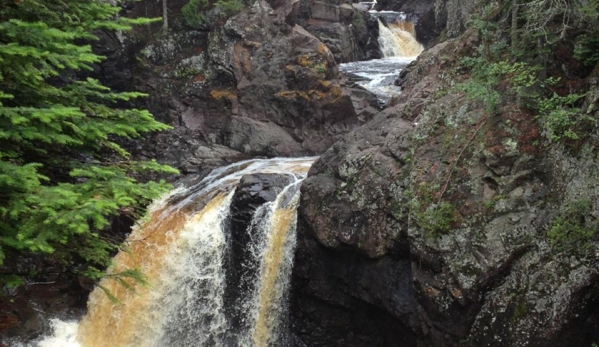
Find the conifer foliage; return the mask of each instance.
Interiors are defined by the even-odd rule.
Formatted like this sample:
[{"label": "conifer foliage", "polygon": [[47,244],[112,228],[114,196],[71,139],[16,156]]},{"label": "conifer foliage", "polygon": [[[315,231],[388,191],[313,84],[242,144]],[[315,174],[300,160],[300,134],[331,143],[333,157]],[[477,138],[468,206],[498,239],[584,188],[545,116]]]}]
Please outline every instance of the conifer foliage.
[{"label": "conifer foliage", "polygon": [[[75,261],[87,265],[78,271],[95,279],[104,273],[100,270],[107,265],[115,245],[101,236],[98,231],[108,226],[110,217],[128,211],[136,211],[168,188],[164,182],[139,182],[133,177],[144,171],[176,172],[153,161],[141,162],[131,160],[128,152],[117,143],[117,138],[136,138],[145,132],[164,130],[169,127],[156,121],[147,110],[118,108],[121,103],[144,95],[136,92],[117,93],[104,86],[98,80],[78,78],[79,72],[90,69],[104,58],[93,53],[89,43],[96,38],[93,33],[97,29],[128,30],[132,24],[148,23],[148,19],[118,19],[119,8],[110,1],[96,0],[0,0],[0,266],[8,251],[47,253],[69,265]],[[14,282],[15,277],[4,276],[0,282]]]}]

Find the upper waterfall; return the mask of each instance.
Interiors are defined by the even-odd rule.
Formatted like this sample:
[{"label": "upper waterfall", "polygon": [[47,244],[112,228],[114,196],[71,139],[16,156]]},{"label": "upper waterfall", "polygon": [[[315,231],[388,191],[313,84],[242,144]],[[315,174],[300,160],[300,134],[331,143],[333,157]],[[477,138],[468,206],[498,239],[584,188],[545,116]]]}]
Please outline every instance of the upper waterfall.
[{"label": "upper waterfall", "polygon": [[423,50],[423,46],[417,41],[416,36],[415,16],[399,12],[387,11],[369,11],[372,16],[377,17],[378,21],[379,34],[378,43],[384,58],[378,59],[340,64],[340,70],[356,79],[358,83],[378,96],[382,104],[386,103],[389,99],[401,93],[401,89],[395,86],[394,82],[403,68],[415,59]]},{"label": "upper waterfall", "polygon": [[[257,347],[278,346],[286,339],[285,317],[287,308],[286,298],[292,266],[295,242],[296,209],[299,199],[299,188],[315,158],[260,159],[241,162],[214,171],[200,182],[189,187],[177,189],[151,207],[146,222],[133,230],[126,243],[129,249],[118,252],[108,275],[90,295],[87,315],[78,323],[55,322],[55,334],[38,343],[38,347],[162,347],[253,346]],[[248,256],[243,261],[244,266],[253,265],[257,271],[243,271],[244,283],[252,284],[235,300],[227,297],[227,275],[231,261],[230,206],[240,180],[247,174],[280,174],[284,186],[277,194],[275,200],[261,205],[255,212],[251,224],[246,226],[250,237],[246,247]],[[121,283],[112,276],[128,268],[139,268],[146,275],[150,285],[145,287],[135,282]],[[242,317],[233,324],[232,311]]]},{"label": "upper waterfall", "polygon": [[424,48],[416,39],[416,31],[414,22],[406,15],[402,13],[378,13],[378,17],[383,16],[388,24],[388,27],[383,24],[381,18],[378,18],[379,35],[379,44],[385,57],[416,57],[422,52]]},{"label": "upper waterfall", "polygon": [[[384,11],[369,11],[372,15],[378,19],[379,31],[379,45],[385,58],[353,62],[339,65],[340,71],[359,77],[358,83],[378,96],[382,104],[386,103],[389,99],[401,93],[401,89],[393,84],[402,69],[411,62],[425,49],[416,39],[416,33],[415,18],[400,12]],[[387,23],[388,28],[383,22]]]}]

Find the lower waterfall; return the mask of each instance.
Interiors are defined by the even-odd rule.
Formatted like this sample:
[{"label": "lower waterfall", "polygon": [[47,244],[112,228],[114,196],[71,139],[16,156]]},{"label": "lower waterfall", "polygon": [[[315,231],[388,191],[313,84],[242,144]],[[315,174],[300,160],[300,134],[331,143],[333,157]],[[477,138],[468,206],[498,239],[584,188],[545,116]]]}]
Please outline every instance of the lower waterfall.
[{"label": "lower waterfall", "polygon": [[[175,347],[237,346],[250,347],[281,346],[286,337],[287,297],[295,247],[296,212],[301,184],[315,158],[261,159],[245,161],[215,170],[200,182],[189,187],[177,189],[150,207],[147,219],[134,228],[126,242],[127,248],[118,253],[108,274],[90,295],[87,313],[80,322],[53,321],[54,333],[36,344],[40,347]],[[276,199],[257,208],[249,226],[251,240],[247,246],[251,257],[244,262],[255,264],[256,271],[245,275],[245,281],[253,286],[236,304],[242,316],[241,323],[233,327],[227,313],[225,287],[230,237],[228,233],[230,206],[235,190],[242,177],[249,174],[281,174],[287,179],[288,184],[277,193]],[[133,281],[122,283],[114,275],[129,269],[138,267],[147,278],[149,285],[145,286]]]},{"label": "lower waterfall", "polygon": [[[297,215],[296,211],[299,200],[299,187],[302,181],[296,181],[284,189],[274,202],[266,205],[268,217],[262,221],[253,220],[260,224],[259,230],[263,230],[263,239],[257,249],[264,251],[256,253],[256,258],[260,261],[259,273],[249,309],[251,325],[251,341],[247,335],[242,341],[242,346],[268,346],[281,339],[279,325],[285,318],[285,312],[286,307],[282,304],[288,291],[293,261],[293,252],[296,242],[295,235],[296,219]],[[258,219],[261,214],[255,214]],[[292,197],[288,202],[288,197]]]}]

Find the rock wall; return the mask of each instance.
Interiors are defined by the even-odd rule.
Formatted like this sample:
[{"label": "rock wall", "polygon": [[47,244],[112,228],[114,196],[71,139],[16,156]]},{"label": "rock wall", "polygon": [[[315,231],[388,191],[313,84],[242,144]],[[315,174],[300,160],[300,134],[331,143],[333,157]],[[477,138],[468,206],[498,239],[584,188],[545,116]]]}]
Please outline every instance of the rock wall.
[{"label": "rock wall", "polygon": [[[299,340],[309,346],[329,335],[344,336],[343,346],[589,346],[598,340],[599,290],[599,243],[596,220],[599,215],[599,159],[597,126],[587,132],[590,136],[574,148],[547,141],[537,118],[512,104],[504,104],[496,116],[489,116],[484,106],[452,91],[457,77],[446,72],[463,56],[479,45],[476,36],[469,34],[426,50],[401,76],[404,91],[397,103],[332,146],[314,165],[303,187],[300,217],[303,221],[292,296],[295,329]],[[599,69],[586,79],[589,89],[582,109],[585,116],[599,120],[598,87]],[[388,338],[391,326],[408,338],[402,343]],[[573,218],[574,222],[559,235],[564,218]],[[369,326],[361,321],[365,316],[377,323]],[[362,334],[372,337],[366,343]]]},{"label": "rock wall", "polygon": [[[116,59],[118,67],[112,69],[113,59],[97,68],[109,72],[105,76],[111,86],[118,87],[125,85],[150,94],[145,106],[160,120],[175,127],[172,131],[155,135],[145,143],[134,142],[129,146],[135,156],[155,158],[178,168],[184,173],[195,173],[246,157],[255,156],[298,156],[322,153],[342,135],[354,129],[370,118],[377,110],[363,97],[364,91],[359,87],[340,84],[335,58],[327,46],[317,38],[297,24],[298,4],[290,1],[258,1],[226,21],[218,21],[208,28],[191,30],[175,16],[173,27],[168,33],[161,33],[158,28],[140,29],[125,37],[107,34],[98,45]],[[130,15],[159,15],[159,7],[151,1],[137,3],[130,11]],[[180,1],[173,4],[172,14],[176,14]],[[119,71],[117,76],[109,71]]]},{"label": "rock wall", "polygon": [[[338,142],[315,163],[305,184],[300,207],[301,221],[299,231],[300,236],[294,273],[292,300],[293,323],[299,339],[308,346],[322,344],[328,346],[415,346],[419,329],[418,307],[411,284],[411,263],[407,237],[407,220],[395,216],[400,205],[389,196],[400,197],[405,184],[396,178],[404,171],[391,154],[387,156],[376,152],[372,146],[384,145],[378,138],[380,133],[387,133],[390,125],[385,117],[379,116],[362,128],[366,136],[355,133]],[[399,134],[411,127],[403,121],[397,130]],[[316,193],[321,197],[314,201]]]},{"label": "rock wall", "polygon": [[377,42],[378,36],[378,23],[375,18],[371,17],[363,7],[355,6],[350,2],[335,0],[321,0],[317,1],[299,0],[298,23],[326,44],[333,54],[337,62],[341,63],[381,58],[382,54]]}]

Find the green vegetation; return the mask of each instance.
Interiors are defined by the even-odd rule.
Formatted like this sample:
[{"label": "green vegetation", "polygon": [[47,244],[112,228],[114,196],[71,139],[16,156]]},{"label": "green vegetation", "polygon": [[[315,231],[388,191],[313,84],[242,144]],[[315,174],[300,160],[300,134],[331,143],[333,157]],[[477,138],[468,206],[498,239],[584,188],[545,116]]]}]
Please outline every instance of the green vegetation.
[{"label": "green vegetation", "polygon": [[581,109],[576,106],[579,100],[585,96],[584,94],[578,94],[574,93],[561,96],[554,92],[551,97],[541,98],[537,99],[537,109],[540,115],[545,122],[550,131],[549,136],[550,140],[558,141],[564,138],[566,139],[575,140],[579,139],[579,125],[583,123],[592,124],[594,121],[592,117],[585,116],[581,114]]},{"label": "green vegetation", "polygon": [[521,97],[527,89],[532,87],[538,82],[535,75],[538,69],[522,62],[512,63],[507,60],[501,60],[493,63],[494,59],[481,55],[474,57],[466,57],[461,59],[461,64],[463,68],[470,69],[472,78],[467,82],[457,87],[463,91],[472,99],[480,100],[486,107],[488,112],[492,114],[498,112],[498,107],[504,102],[503,98],[508,97],[507,93],[503,93],[498,90],[499,84],[509,76],[511,87],[517,96]]},{"label": "green vegetation", "polygon": [[[132,280],[136,283],[140,284],[143,286],[148,286],[150,285],[145,276],[145,275],[136,269],[127,269],[121,272],[108,274],[105,276],[116,281],[127,290],[131,292],[135,292],[137,290],[131,284],[128,280]],[[98,283],[98,287],[106,294],[110,301],[117,305],[122,303],[121,301],[111,293],[109,289],[102,285]]]},{"label": "green vegetation", "polygon": [[553,247],[559,251],[565,251],[577,253],[583,252],[589,249],[589,243],[596,235],[599,228],[599,221],[591,216],[592,208],[592,203],[589,199],[584,199],[569,203],[563,207],[559,216],[555,219],[551,228],[547,233],[547,236],[550,240]]},{"label": "green vegetation", "polygon": [[528,309],[526,306],[526,301],[522,299],[520,299],[514,310],[513,317],[514,320],[517,320],[523,317],[528,313]]},{"label": "green vegetation", "polygon": [[409,203],[411,215],[419,226],[431,236],[437,236],[442,234],[446,234],[454,228],[459,220],[459,213],[455,208],[452,203],[446,201],[434,203],[432,198],[440,193],[440,187],[437,185],[430,185],[424,182],[419,185],[416,193],[406,191],[406,195],[411,198]]},{"label": "green vegetation", "polygon": [[[102,235],[101,230],[108,227],[113,216],[125,214],[134,219],[144,212],[141,208],[169,188],[164,182],[140,182],[135,178],[146,172],[177,172],[171,168],[152,161],[146,162],[133,161],[117,139],[139,137],[146,132],[164,130],[170,128],[154,120],[149,111],[120,107],[129,101],[145,95],[134,92],[115,93],[95,79],[81,77],[104,58],[93,53],[89,42],[96,39],[92,32],[97,29],[128,30],[132,24],[149,23],[148,19],[116,19],[120,8],[102,0],[67,1],[63,0],[0,0],[0,265],[7,255],[37,253],[50,255],[72,270],[94,279],[101,277],[117,245]],[[20,281],[16,275],[8,275],[0,281],[14,285]],[[127,271],[125,277],[134,278],[139,276]]]},{"label": "green vegetation", "polygon": [[362,31],[367,30],[366,26],[366,22],[363,15],[360,11],[356,11],[354,14],[354,16],[352,18],[352,23],[354,26],[358,31]]},{"label": "green vegetation", "polygon": [[[581,22],[581,32],[577,37],[576,46],[571,48],[573,57],[590,66],[599,62],[598,14],[599,0],[594,0],[583,6],[572,6],[565,8],[550,6],[549,1],[536,0],[523,3],[516,1],[495,5],[489,5],[482,11],[482,15],[473,19],[470,26],[479,34],[481,42],[472,56],[460,59],[459,71],[467,71],[471,78],[456,87],[472,100],[480,103],[485,106],[489,114],[494,115],[500,111],[501,106],[516,101],[519,107],[528,109],[535,113],[545,129],[549,140],[555,141],[580,139],[592,118],[581,115],[580,107],[585,94],[571,88],[565,89],[562,79],[567,74],[559,73],[556,66],[564,62],[554,62],[554,52],[559,48],[568,44],[568,22],[576,19]],[[507,27],[502,27],[497,17],[513,15],[511,34],[507,35]],[[517,8],[509,8],[515,4]]]},{"label": "green vegetation", "polygon": [[588,66],[593,66],[599,62],[599,0],[590,0],[587,5],[579,9],[580,14],[583,18],[583,23],[586,25],[585,32],[579,36],[576,41],[575,52],[575,58],[581,61]]},{"label": "green vegetation", "polygon": [[323,74],[322,75],[326,74],[326,67],[325,63],[319,63],[314,66],[314,71],[319,74]]},{"label": "green vegetation", "polygon": [[[535,110],[539,117],[545,124],[549,133],[549,139],[557,141],[564,139],[578,140],[577,128],[583,123],[593,121],[590,117],[581,116],[578,102],[586,95],[575,93],[571,93],[561,96],[550,89],[560,80],[550,77],[543,80],[538,77],[542,68],[538,66],[532,66],[524,62],[512,62],[508,60],[494,61],[481,56],[461,58],[461,64],[463,68],[471,69],[471,79],[457,87],[471,98],[481,102],[490,114],[497,114],[500,106],[510,99],[515,100],[522,106]],[[506,82],[507,89],[500,90],[499,86],[501,82]]]},{"label": "green vegetation", "polygon": [[448,202],[441,202],[443,203],[430,205],[425,211],[418,215],[418,222],[420,226],[429,232],[435,235],[444,234],[448,233],[453,227],[458,220],[457,216],[457,212],[452,204]]},{"label": "green vegetation", "polygon": [[240,0],[217,0],[211,7],[211,2],[208,0],[190,0],[181,10],[186,23],[193,28],[197,28],[207,24],[208,19],[206,11],[214,9],[218,12],[218,17],[225,18],[232,16],[243,9],[244,3]]},{"label": "green vegetation", "polygon": [[598,62],[599,62],[599,30],[595,30],[592,34],[586,34],[582,35],[578,38],[576,47],[574,52],[575,54],[575,58],[583,62],[585,65],[592,66]]},{"label": "green vegetation", "polygon": [[197,68],[192,66],[184,66],[176,70],[176,76],[179,78],[192,78],[196,76],[202,72]]}]

